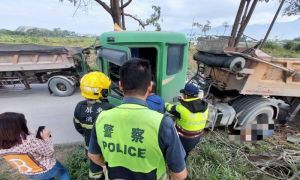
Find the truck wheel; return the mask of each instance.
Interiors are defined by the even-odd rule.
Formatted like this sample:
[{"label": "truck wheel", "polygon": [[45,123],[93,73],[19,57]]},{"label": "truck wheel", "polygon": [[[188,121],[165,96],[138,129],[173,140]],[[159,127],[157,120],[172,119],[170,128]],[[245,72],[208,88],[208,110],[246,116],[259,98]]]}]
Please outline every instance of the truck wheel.
[{"label": "truck wheel", "polygon": [[[272,103],[267,99],[262,98],[257,96],[247,96],[239,99],[235,101],[232,105],[234,109],[235,109],[238,116],[238,121],[240,125],[240,129],[242,130],[246,128],[252,128],[253,131],[256,126],[252,126],[252,125],[257,124],[268,124],[269,126],[264,128],[266,128],[267,129],[263,129],[265,133],[269,133],[272,134],[274,129],[274,108],[272,107]],[[259,133],[256,135],[262,135],[260,129],[256,129]],[[262,140],[265,137],[267,136],[262,136]],[[252,134],[252,136],[254,135],[256,134]]]},{"label": "truck wheel", "polygon": [[[248,125],[249,124],[257,124],[259,122],[266,122],[263,124],[274,124],[274,122],[273,118],[274,112],[273,108],[269,106],[264,106],[266,107],[258,108],[253,108],[248,110],[241,118],[244,118]],[[243,125],[246,126],[246,125],[247,124]]]},{"label": "truck wheel", "polygon": [[62,97],[65,96],[69,96],[73,94],[75,90],[75,85],[72,85],[69,79],[64,78],[60,77],[54,77],[48,81],[48,86],[50,90],[54,95]]}]

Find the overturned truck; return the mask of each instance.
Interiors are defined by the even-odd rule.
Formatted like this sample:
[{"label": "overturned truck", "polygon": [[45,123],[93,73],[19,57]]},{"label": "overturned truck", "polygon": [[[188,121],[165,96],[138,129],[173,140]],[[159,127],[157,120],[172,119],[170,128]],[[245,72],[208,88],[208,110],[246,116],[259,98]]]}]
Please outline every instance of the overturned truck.
[{"label": "overturned truck", "polygon": [[68,48],[60,46],[48,46],[29,44],[0,44],[0,87],[18,84],[23,84],[27,90],[29,89],[31,83],[47,83],[50,92],[57,96],[67,96],[72,95],[75,90],[77,84],[80,77],[89,70],[89,66],[83,59],[82,48]]},{"label": "overturned truck", "polygon": [[198,48],[198,52],[194,54],[194,60],[197,62],[198,68],[196,75],[189,81],[198,85],[205,93],[206,99],[216,106],[212,112],[212,117],[208,126],[213,127],[218,125],[223,126],[233,125],[234,129],[242,129],[251,124],[255,124],[261,121],[272,125],[276,119],[283,123],[294,119],[300,108],[300,59],[294,58],[275,58],[268,55],[259,49],[253,48],[248,48],[228,47],[220,50],[213,48],[212,49]]}]

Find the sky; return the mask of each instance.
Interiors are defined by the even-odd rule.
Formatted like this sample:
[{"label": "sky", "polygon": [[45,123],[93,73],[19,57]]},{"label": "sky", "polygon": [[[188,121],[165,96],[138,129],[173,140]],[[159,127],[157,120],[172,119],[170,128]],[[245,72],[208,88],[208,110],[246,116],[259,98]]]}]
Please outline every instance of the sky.
[{"label": "sky", "polygon": [[[84,34],[100,34],[104,32],[113,30],[113,26],[111,17],[102,7],[92,0],[89,1],[91,2],[86,8],[81,8],[76,11],[76,7],[67,0],[60,2],[60,0],[0,0],[0,29],[7,29],[14,30],[20,26],[28,26],[51,29],[58,28],[69,30]],[[162,15],[161,25],[163,30],[174,31],[181,31],[185,29],[191,28],[193,21],[203,24],[208,20],[212,22],[212,26],[219,26],[226,22],[233,23],[240,0],[134,0],[125,10],[125,12],[136,15],[142,19],[146,19],[153,11],[151,8],[152,5],[157,5],[161,7]],[[270,22],[279,4],[279,0],[274,0],[268,3],[259,3],[249,24],[264,24]],[[137,22],[127,17],[126,22],[127,30],[137,30],[139,27]],[[300,16],[293,16],[289,17],[280,15],[277,22],[287,22],[296,20]],[[149,27],[148,30],[153,30],[153,27]]]}]

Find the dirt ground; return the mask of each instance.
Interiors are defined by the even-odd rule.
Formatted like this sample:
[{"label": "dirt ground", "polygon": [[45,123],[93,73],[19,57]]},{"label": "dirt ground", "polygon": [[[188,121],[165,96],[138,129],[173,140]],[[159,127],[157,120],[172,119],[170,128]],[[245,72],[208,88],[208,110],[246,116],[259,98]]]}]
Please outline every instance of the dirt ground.
[{"label": "dirt ground", "polygon": [[300,112],[299,112],[293,121],[288,122],[286,125],[282,126],[279,125],[277,128],[278,132],[281,134],[282,138],[282,139],[286,139],[288,137],[286,136],[293,135],[299,135],[300,138]]}]

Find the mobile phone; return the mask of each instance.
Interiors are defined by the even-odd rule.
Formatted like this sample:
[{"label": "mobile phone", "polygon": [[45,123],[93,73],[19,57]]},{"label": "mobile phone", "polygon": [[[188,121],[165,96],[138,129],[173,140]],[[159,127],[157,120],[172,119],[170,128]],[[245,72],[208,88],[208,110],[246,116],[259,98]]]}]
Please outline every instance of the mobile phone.
[{"label": "mobile phone", "polygon": [[[41,139],[42,139],[41,134],[41,133],[45,128],[45,126],[39,126],[37,131],[36,138]],[[51,138],[51,135],[50,136]]]}]

